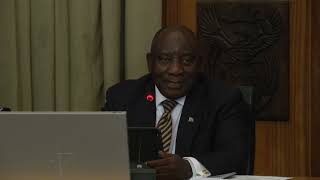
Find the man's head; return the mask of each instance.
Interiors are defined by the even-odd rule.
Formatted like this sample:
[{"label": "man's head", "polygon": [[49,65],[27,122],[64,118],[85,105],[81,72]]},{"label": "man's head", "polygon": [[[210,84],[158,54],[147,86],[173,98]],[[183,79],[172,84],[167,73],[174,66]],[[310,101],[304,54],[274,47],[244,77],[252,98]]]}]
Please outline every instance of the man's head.
[{"label": "man's head", "polygon": [[194,83],[201,68],[202,62],[199,53],[197,40],[193,32],[185,27],[181,26],[176,26],[174,27],[170,27],[164,28],[158,31],[153,39],[151,48],[151,52],[147,54],[147,58],[148,66],[150,72],[158,88],[162,94],[168,98],[175,99],[186,95],[192,87]]}]

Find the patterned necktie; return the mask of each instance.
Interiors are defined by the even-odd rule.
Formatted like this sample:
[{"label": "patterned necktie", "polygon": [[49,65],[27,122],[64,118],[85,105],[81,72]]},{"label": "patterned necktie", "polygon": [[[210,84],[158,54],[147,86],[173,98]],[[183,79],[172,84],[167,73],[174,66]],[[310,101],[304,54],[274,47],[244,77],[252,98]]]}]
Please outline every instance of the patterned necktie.
[{"label": "patterned necktie", "polygon": [[172,123],[171,112],[176,105],[177,103],[176,101],[167,99],[168,100],[166,100],[162,102],[162,106],[164,107],[164,112],[159,121],[157,125],[157,128],[159,128],[161,132],[162,138],[163,147],[163,151],[168,153],[169,151],[171,141],[172,131]]}]

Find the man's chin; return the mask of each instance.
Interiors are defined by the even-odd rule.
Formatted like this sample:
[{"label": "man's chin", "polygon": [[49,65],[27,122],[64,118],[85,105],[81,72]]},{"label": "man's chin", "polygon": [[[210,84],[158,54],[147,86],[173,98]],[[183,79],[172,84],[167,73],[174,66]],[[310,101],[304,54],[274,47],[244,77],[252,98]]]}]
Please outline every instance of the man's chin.
[{"label": "man's chin", "polygon": [[185,96],[184,90],[183,92],[181,89],[171,89],[167,91],[164,95],[165,96],[168,98],[173,99],[175,99]]}]

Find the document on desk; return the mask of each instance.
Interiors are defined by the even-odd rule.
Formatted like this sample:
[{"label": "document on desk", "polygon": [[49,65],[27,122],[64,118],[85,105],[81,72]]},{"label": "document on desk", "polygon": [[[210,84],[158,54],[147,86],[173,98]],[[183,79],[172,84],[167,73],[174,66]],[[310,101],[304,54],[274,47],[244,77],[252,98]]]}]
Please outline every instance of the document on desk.
[{"label": "document on desk", "polygon": [[[293,178],[290,177],[285,177],[269,176],[257,176],[241,175],[235,175],[226,179],[241,180],[288,180]],[[210,177],[206,177],[208,178],[202,177],[194,177],[189,180],[220,180],[224,178]]]}]

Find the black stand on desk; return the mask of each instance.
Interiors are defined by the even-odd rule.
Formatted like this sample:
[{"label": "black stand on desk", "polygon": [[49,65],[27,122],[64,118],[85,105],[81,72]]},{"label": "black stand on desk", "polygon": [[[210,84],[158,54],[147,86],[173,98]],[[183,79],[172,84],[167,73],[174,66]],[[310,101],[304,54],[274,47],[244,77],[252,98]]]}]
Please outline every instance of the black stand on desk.
[{"label": "black stand on desk", "polygon": [[128,127],[128,132],[130,163],[130,170],[131,180],[156,180],[156,174],[155,170],[150,168],[146,166],[145,162],[150,160],[159,159],[158,151],[162,149],[162,144],[160,132],[157,128],[151,127]]},{"label": "black stand on desk", "polygon": [[156,180],[156,172],[155,170],[148,167],[144,164],[138,163],[131,163],[130,166],[130,172],[131,180]]}]

